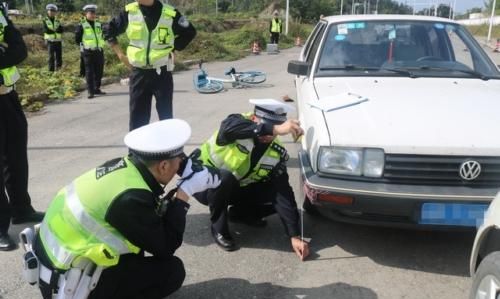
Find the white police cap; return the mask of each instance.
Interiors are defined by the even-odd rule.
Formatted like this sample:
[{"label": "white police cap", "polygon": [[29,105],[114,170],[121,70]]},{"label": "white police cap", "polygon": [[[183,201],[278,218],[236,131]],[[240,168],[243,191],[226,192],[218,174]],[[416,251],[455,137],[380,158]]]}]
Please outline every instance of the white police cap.
[{"label": "white police cap", "polygon": [[248,101],[256,106],[254,112],[256,116],[265,120],[275,123],[284,123],[287,119],[287,113],[296,110],[293,106],[289,105],[277,100],[273,99],[251,99]]},{"label": "white police cap", "polygon": [[83,11],[94,11],[94,13],[97,9],[97,5],[93,4],[87,4],[89,5],[85,5],[83,8]]},{"label": "white police cap", "polygon": [[184,154],[183,148],[185,144],[189,139],[191,135],[191,127],[186,121],[178,119],[169,119],[156,122],[136,129],[128,133],[124,138],[124,142],[130,150],[133,153],[146,160],[165,160],[175,158]]},{"label": "white police cap", "polygon": [[51,10],[58,11],[58,7],[54,4],[47,4],[46,6],[46,10]]}]

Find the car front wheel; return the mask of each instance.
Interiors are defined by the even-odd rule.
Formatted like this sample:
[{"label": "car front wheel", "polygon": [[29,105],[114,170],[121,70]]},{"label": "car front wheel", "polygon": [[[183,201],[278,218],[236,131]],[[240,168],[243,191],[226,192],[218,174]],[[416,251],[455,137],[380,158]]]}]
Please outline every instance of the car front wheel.
[{"label": "car front wheel", "polygon": [[486,258],[482,260],[478,268],[473,281],[470,295],[469,299],[500,299],[500,251],[499,251],[488,254]]}]

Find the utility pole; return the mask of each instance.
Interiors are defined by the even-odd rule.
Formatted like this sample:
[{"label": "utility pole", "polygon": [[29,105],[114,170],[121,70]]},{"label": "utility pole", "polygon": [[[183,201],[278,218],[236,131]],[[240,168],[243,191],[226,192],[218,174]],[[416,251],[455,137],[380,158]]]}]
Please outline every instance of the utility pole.
[{"label": "utility pole", "polygon": [[343,0],[341,0],[340,11],[340,15],[343,15]]},{"label": "utility pole", "polygon": [[375,14],[378,14],[378,8],[379,0],[376,0],[376,7]]},{"label": "utility pole", "polygon": [[285,35],[288,35],[289,16],[289,0],[287,0],[286,3],[286,13],[285,20],[286,18],[285,23],[286,23],[285,26]]},{"label": "utility pole", "polygon": [[218,0],[215,0],[216,7],[215,10],[215,14],[217,18],[218,12]]},{"label": "utility pole", "polygon": [[488,34],[487,41],[489,43],[491,39],[492,28],[495,14],[496,2],[496,0],[493,0],[490,21]]},{"label": "utility pole", "polygon": [[453,9],[452,15],[452,19],[455,20],[455,15],[456,1],[458,0],[454,0]]}]

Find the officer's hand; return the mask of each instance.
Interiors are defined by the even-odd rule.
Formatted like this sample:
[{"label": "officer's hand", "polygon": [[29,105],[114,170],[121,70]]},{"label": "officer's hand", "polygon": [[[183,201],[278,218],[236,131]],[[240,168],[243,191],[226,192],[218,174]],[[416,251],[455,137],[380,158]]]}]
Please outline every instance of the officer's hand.
[{"label": "officer's hand", "polygon": [[294,139],[297,139],[304,134],[304,130],[300,127],[300,123],[298,120],[294,119],[290,119],[279,125],[274,125],[273,130],[273,135],[281,135],[292,134]]},{"label": "officer's hand", "polygon": [[210,170],[206,167],[202,165],[199,169],[197,165],[193,164],[193,160],[188,159],[187,163],[181,178],[177,183],[177,186],[185,193],[190,196],[196,193],[204,191],[210,188],[215,188],[219,186],[221,182],[220,178],[216,171],[212,167]]},{"label": "officer's hand", "polygon": [[121,52],[118,56],[119,60],[130,70],[132,70],[133,66],[131,65],[127,56],[122,53]]},{"label": "officer's hand", "polygon": [[292,247],[295,252],[299,257],[302,260],[300,261],[304,261],[307,256],[309,256],[309,245],[306,241],[302,240],[298,237],[292,237],[291,239],[291,243]]}]

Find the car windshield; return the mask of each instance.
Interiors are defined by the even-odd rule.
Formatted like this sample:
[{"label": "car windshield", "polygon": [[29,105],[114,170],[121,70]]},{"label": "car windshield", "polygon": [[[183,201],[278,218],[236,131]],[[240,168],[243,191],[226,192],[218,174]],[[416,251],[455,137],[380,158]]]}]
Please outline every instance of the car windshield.
[{"label": "car windshield", "polygon": [[423,77],[452,77],[477,78],[485,80],[494,79],[500,79],[500,73],[475,40],[462,26],[454,24],[426,21],[380,21],[363,21],[333,24],[328,29],[326,39],[322,46],[316,71],[316,76],[406,76],[414,78]]}]

